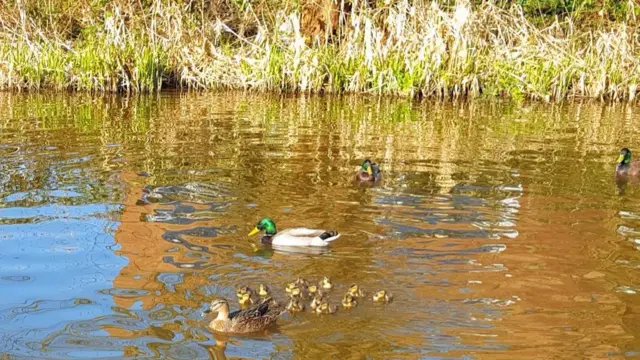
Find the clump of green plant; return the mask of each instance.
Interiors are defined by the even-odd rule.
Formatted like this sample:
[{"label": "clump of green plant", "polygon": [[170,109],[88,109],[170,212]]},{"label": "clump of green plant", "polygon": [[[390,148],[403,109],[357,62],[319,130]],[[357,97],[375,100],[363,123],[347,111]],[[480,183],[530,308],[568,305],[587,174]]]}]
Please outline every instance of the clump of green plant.
[{"label": "clump of green plant", "polygon": [[[463,0],[454,3],[395,0],[373,6],[368,2],[352,2],[342,10],[334,9],[336,22],[322,33],[309,33],[302,22],[304,7],[292,3],[280,10],[269,9],[267,0],[259,2],[242,1],[224,2],[225,12],[212,11],[213,3],[164,1],[130,3],[124,0],[109,2],[94,0],[87,6],[66,3],[71,17],[37,6],[31,10],[21,1],[0,7],[0,12],[7,21],[0,23],[0,88],[33,89],[47,88],[95,91],[150,92],[167,86],[194,89],[238,88],[271,91],[317,93],[366,93],[418,97],[454,98],[484,96],[500,96],[518,99],[559,100],[578,97],[634,101],[640,76],[640,39],[636,35],[635,3],[624,5],[633,10],[623,20],[590,30],[578,27],[572,17],[557,18],[548,26],[535,25],[522,7],[486,2],[475,5]],[[578,11],[574,2],[570,11]]]}]

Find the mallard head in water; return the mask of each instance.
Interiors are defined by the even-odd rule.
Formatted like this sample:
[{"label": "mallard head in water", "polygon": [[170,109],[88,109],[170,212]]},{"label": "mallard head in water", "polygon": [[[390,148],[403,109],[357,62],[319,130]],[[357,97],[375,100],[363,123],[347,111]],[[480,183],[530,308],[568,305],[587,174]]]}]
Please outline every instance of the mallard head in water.
[{"label": "mallard head in water", "polygon": [[620,150],[620,153],[616,163],[619,165],[627,165],[631,163],[632,154],[630,150],[629,149],[625,147]]},{"label": "mallard head in water", "polygon": [[269,218],[263,218],[258,222],[256,226],[256,227],[247,235],[252,236],[256,234],[261,231],[264,231],[265,235],[268,236],[274,236],[277,232],[276,225],[274,221]]}]

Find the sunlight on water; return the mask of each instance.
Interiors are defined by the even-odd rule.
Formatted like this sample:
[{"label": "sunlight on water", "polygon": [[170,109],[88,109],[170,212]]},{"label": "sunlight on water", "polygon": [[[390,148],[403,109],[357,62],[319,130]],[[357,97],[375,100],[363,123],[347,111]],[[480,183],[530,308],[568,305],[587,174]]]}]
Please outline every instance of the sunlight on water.
[{"label": "sunlight on water", "polygon": [[[235,94],[168,94],[140,99],[92,98],[79,95],[0,95],[0,348],[0,353],[19,358],[160,358],[185,359],[262,358],[506,358],[568,358],[637,356],[640,350],[639,302],[640,236],[640,191],[634,183],[619,187],[612,178],[615,158],[622,145],[638,150],[638,110],[632,106],[591,104],[555,105],[482,102],[467,104],[412,103],[371,98],[284,98]],[[300,276],[316,283],[328,275],[335,285],[327,297],[336,306],[351,283],[358,283],[368,294],[354,309],[341,309],[334,315],[316,315],[308,311],[283,315],[274,328],[248,336],[225,336],[209,331],[200,313],[214,298],[225,297],[237,308],[236,288],[268,283],[278,301],[286,302],[285,285]],[[318,249],[267,247],[246,236],[261,217],[272,217],[279,229],[300,226],[338,230],[342,236],[329,247]],[[382,181],[371,188],[354,185],[354,173],[366,156],[378,162],[383,173]],[[383,288],[394,295],[389,305],[373,304],[371,294]]]}]

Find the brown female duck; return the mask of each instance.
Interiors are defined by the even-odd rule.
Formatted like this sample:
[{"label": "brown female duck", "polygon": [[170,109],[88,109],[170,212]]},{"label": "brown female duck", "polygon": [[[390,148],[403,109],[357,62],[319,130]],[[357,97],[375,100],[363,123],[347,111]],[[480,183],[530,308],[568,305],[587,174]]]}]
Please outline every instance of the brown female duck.
[{"label": "brown female duck", "polygon": [[215,331],[225,333],[249,333],[259,331],[264,329],[276,321],[277,319],[285,310],[269,301],[264,301],[257,305],[247,309],[229,312],[229,305],[227,301],[223,299],[213,301],[210,305],[209,309],[205,310],[203,315],[213,312],[217,312],[217,317],[208,324],[209,328]]}]

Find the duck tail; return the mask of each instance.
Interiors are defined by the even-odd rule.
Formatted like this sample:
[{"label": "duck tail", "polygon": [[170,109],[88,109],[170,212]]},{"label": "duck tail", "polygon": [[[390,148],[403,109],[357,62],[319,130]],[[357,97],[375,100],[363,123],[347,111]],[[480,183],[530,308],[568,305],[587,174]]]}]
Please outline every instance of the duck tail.
[{"label": "duck tail", "polygon": [[341,235],[337,232],[332,230],[331,231],[327,231],[322,234],[319,236],[323,241],[330,242],[337,239]]}]

